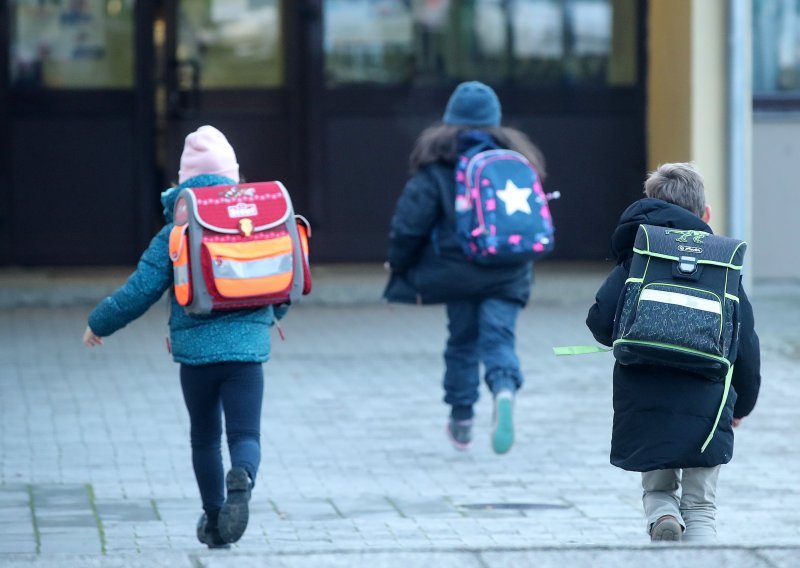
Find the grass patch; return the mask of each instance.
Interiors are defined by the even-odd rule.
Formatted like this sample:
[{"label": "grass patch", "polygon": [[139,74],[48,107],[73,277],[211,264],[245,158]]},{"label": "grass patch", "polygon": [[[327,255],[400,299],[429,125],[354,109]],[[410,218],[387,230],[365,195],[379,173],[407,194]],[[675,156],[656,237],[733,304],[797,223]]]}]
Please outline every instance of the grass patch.
[{"label": "grass patch", "polygon": [[92,485],[88,484],[86,487],[90,505],[97,527],[101,544],[101,551],[102,555],[106,555],[106,539],[103,525],[96,506],[94,490]]},{"label": "grass patch", "polygon": [[33,486],[29,483],[26,487],[28,498],[28,505],[30,510],[36,545],[36,553],[41,554],[41,538],[37,518],[35,512],[35,507],[33,493]]},{"label": "grass patch", "polygon": [[162,521],[162,518],[156,502],[155,499],[150,499],[151,506],[156,518],[158,521]]}]

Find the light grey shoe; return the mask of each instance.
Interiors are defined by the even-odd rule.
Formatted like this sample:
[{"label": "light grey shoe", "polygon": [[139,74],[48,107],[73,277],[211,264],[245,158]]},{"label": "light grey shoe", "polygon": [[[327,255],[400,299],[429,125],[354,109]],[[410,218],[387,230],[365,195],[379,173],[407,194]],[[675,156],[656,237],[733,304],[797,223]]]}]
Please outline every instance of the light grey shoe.
[{"label": "light grey shoe", "polygon": [[451,443],[457,450],[464,451],[469,449],[472,444],[472,431],[473,419],[461,420],[450,418],[446,429],[448,437]]},{"label": "light grey shoe", "polygon": [[657,520],[650,529],[651,542],[681,541],[683,529],[677,518],[671,515],[664,515]]}]

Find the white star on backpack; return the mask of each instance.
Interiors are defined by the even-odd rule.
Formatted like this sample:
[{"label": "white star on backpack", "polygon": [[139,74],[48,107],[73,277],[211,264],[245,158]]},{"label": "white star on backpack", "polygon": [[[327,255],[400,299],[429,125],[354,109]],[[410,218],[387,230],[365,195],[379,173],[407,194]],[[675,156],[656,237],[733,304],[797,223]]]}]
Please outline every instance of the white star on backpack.
[{"label": "white star on backpack", "polygon": [[515,185],[513,181],[509,179],[506,183],[505,189],[496,192],[498,198],[504,202],[506,209],[506,214],[511,215],[516,212],[520,211],[529,215],[533,212],[532,211],[528,200],[532,192],[532,188],[520,188]]}]

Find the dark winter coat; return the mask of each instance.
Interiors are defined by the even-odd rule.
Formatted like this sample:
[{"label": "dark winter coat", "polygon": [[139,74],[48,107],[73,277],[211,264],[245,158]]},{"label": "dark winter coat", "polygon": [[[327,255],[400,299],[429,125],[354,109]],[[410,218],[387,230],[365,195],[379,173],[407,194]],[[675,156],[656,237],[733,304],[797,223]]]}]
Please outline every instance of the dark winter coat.
[{"label": "dark winter coat", "polygon": [[421,167],[407,183],[399,199],[391,222],[390,241],[388,260],[392,270],[392,275],[384,293],[385,299],[395,302],[431,304],[463,299],[498,298],[526,304],[529,298],[533,275],[533,266],[531,262],[506,266],[482,266],[468,260],[465,256],[455,234],[456,225],[454,204],[455,196],[454,164],[439,162]]},{"label": "dark winter coat", "polygon": [[[759,340],[754,330],[753,310],[741,285],[739,291],[740,321],[741,325],[738,354],[735,360],[731,387],[726,404],[711,442],[702,454],[699,450],[712,428],[721,400],[724,386],[722,382],[713,382],[696,375],[660,366],[625,366],[615,363],[613,374],[613,403],[614,413],[611,449],[611,463],[623,469],[637,471],[678,468],[710,467],[729,462],[732,457],[734,440],[731,419],[747,416],[755,405],[760,385],[760,355]],[[686,209],[657,199],[646,198],[635,202],[624,212],[612,237],[612,250],[617,264],[599,290],[586,322],[597,341],[610,347],[616,307],[629,272],[635,235],[640,223],[687,230],[712,231],[703,221]]]}]

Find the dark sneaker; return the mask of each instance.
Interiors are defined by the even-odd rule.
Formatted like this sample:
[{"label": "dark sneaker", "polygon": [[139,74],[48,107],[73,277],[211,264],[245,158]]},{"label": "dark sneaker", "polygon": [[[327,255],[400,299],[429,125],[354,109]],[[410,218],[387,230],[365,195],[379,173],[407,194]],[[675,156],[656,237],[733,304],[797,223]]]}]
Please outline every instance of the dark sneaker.
[{"label": "dark sneaker", "polygon": [[682,528],[677,518],[671,515],[666,515],[659,518],[653,525],[650,531],[651,541],[655,542],[662,541],[680,541],[682,538]]},{"label": "dark sneaker", "polygon": [[502,390],[495,394],[492,436],[492,447],[495,453],[500,454],[506,454],[511,448],[514,441],[513,409],[514,405],[514,393],[509,390]]},{"label": "dark sneaker", "polygon": [[461,420],[450,418],[446,428],[447,435],[452,445],[457,449],[461,451],[468,450],[472,444],[472,429],[473,419]]},{"label": "dark sneaker", "polygon": [[228,472],[226,477],[227,497],[220,511],[218,521],[218,530],[223,540],[228,543],[237,542],[245,532],[249,519],[249,508],[248,503],[250,499],[252,483],[248,474],[243,468],[235,467]]},{"label": "dark sneaker", "polygon": [[200,518],[197,525],[197,537],[200,543],[205,544],[212,549],[218,548],[223,549],[227,549],[231,546],[222,539],[217,528],[208,526],[207,514],[203,513]]}]

